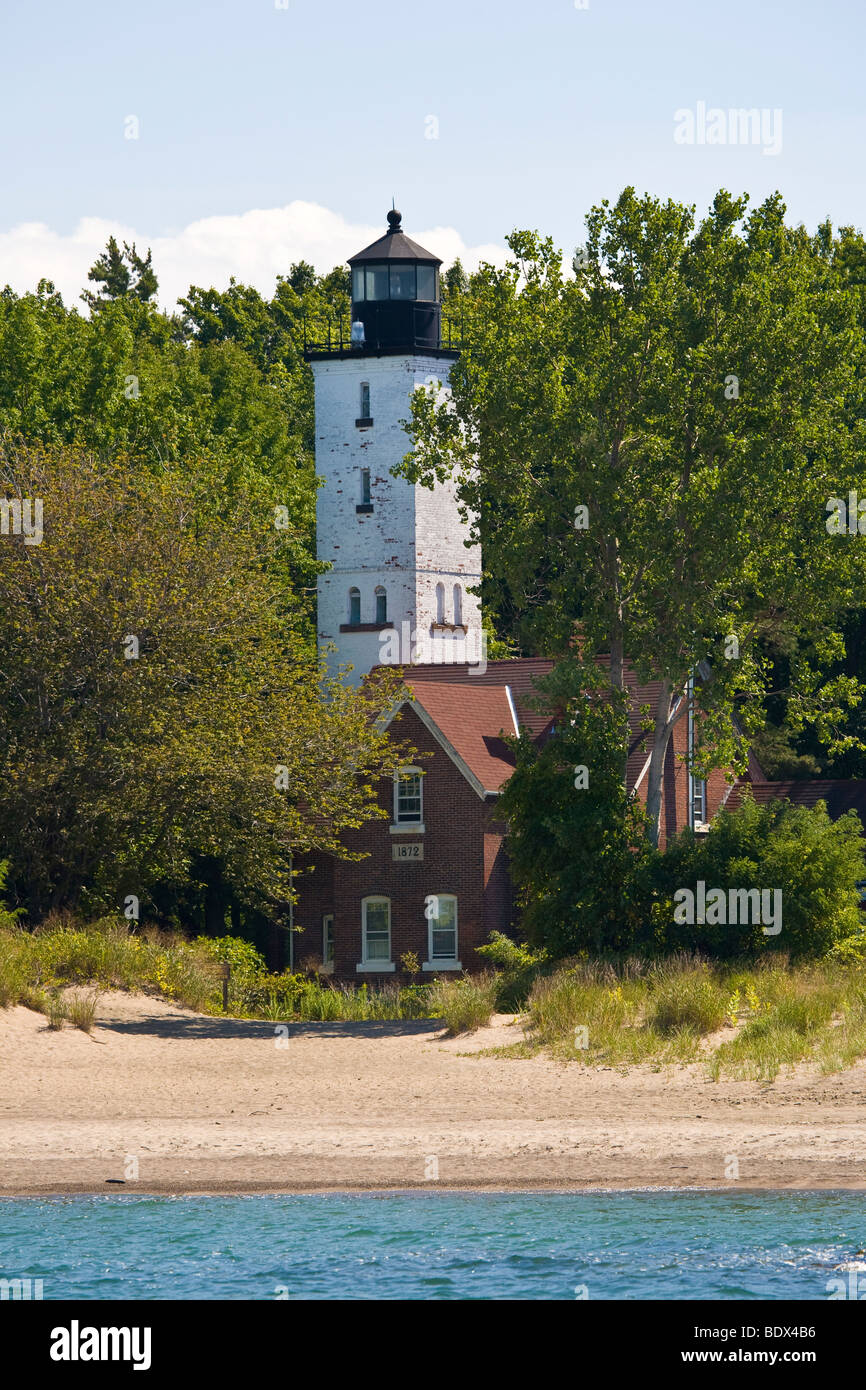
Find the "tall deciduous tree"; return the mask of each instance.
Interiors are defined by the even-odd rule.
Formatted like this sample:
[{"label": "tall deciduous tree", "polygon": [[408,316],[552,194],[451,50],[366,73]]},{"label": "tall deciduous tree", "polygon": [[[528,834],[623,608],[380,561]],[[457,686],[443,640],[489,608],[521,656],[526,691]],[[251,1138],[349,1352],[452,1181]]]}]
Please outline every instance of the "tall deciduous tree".
[{"label": "tall deciduous tree", "polygon": [[514,259],[503,269],[483,268],[465,305],[466,346],[453,371],[450,398],[430,389],[415,392],[412,411],[413,446],[402,471],[425,482],[454,474],[484,547],[493,606],[510,610],[526,644],[555,656],[567,651],[580,631],[585,659],[605,653],[614,690],[624,689],[624,662],[632,662],[643,680],[659,680],[662,694],[649,736],[648,807],[651,839],[657,837],[664,761],[674,726],[692,710],[700,716],[696,768],[743,764],[746,736],[761,723],[760,702],[771,676],[765,640],[783,632],[794,651],[787,694],[789,719],[815,722],[828,744],[841,748],[843,711],[862,700],[862,685],[853,675],[821,680],[821,668],[843,652],[842,620],[866,598],[866,541],[826,530],[828,498],[866,493],[863,457],[863,336],[858,318],[863,293],[839,267],[839,245],[825,228],[815,236],[785,224],[783,202],[775,195],[746,218],[746,200],[719,193],[708,216],[697,226],[691,208],[625,191],[612,208],[605,202],[588,216],[586,240],[567,279],[552,243],[526,231],[508,238]]},{"label": "tall deciduous tree", "polygon": [[155,885],[187,881],[193,863],[214,862],[236,897],[278,921],[291,897],[291,854],[316,848],[343,855],[340,834],[377,814],[375,782],[393,773],[401,754],[375,721],[395,698],[394,677],[359,693],[323,677],[300,635],[299,607],[281,583],[275,557],[282,543],[271,508],[254,492],[239,490],[230,507],[208,510],[197,495],[210,487],[210,474],[197,472],[193,463],[155,475],[65,449],[35,450],[6,440],[0,452],[0,492],[6,497],[41,499],[44,533],[39,544],[17,534],[0,537],[0,837],[16,899],[35,921],[52,908],[119,908],[130,893],[146,904]]}]

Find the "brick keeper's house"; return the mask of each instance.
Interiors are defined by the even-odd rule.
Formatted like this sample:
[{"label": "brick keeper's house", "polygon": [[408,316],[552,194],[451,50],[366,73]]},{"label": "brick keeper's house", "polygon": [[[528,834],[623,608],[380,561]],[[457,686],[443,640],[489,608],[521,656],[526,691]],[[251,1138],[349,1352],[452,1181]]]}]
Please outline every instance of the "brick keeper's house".
[{"label": "brick keeper's house", "polygon": [[[390,470],[406,453],[411,391],[436,380],[446,389],[457,353],[441,345],[438,259],[404,235],[400,213],[391,211],[385,235],[352,258],[352,339],[306,348],[315,379],[317,472],[324,481],[317,498],[317,553],[330,567],[318,580],[318,634],[332,670],[351,662],[355,681],[384,661],[402,667],[414,699],[403,701],[389,716],[394,734],[426,756],[379,790],[387,815],[345,836],[347,847],[366,856],[349,862],[318,854],[299,864],[295,923],[305,930],[291,941],[282,965],[315,963],[339,980],[381,980],[401,973],[401,956],[414,952],[424,972],[474,970],[484,963],[475,953],[494,929],[507,931],[513,923],[505,827],[497,817],[497,801],[514,763],[503,737],[525,730],[542,737],[551,720],[530,706],[535,681],[552,663],[531,658],[484,663],[480,603],[474,590],[482,578],[480,549],[468,543],[469,527],[460,516],[453,483],[436,484],[432,491],[392,476]],[[704,782],[690,776],[684,758],[688,750],[689,722],[683,719],[675,728],[665,763],[661,825],[662,843],[686,825],[706,825],[735,790],[722,770]],[[642,704],[655,708],[658,687],[632,684],[628,785],[645,800],[647,760],[638,712]],[[770,787],[754,759],[746,780]]]}]

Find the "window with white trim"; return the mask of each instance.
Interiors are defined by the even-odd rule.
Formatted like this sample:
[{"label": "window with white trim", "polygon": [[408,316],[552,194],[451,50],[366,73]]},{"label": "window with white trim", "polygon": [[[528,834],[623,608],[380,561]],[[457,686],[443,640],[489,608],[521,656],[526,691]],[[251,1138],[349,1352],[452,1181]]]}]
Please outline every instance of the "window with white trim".
[{"label": "window with white trim", "polygon": [[360,417],[366,419],[370,418],[371,413],[370,398],[370,386],[369,382],[362,382],[360,385]]},{"label": "window with white trim", "polygon": [[423,820],[423,804],[422,771],[416,767],[403,767],[395,774],[394,785],[394,825],[422,824]]},{"label": "window with white trim", "polygon": [[428,921],[428,948],[429,958],[427,964],[431,967],[458,962],[458,932],[457,897],[450,894],[435,894],[428,897],[424,910]]},{"label": "window with white trim", "polygon": [[391,922],[390,899],[384,897],[372,896],[362,900],[362,945],[363,963],[389,963],[391,958]]}]

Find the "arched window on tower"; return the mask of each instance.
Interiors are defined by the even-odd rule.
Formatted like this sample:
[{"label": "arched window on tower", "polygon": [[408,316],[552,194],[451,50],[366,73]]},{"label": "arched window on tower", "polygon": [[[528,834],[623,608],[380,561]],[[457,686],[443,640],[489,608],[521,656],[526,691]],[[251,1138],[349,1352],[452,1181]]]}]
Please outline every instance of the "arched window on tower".
[{"label": "arched window on tower", "polygon": [[463,621],[462,610],[462,589],[459,584],[455,584],[453,588],[453,621],[455,625],[462,625]]},{"label": "arched window on tower", "polygon": [[375,590],[376,610],[376,623],[384,625],[388,622],[387,611],[387,599],[385,587],[377,586]]},{"label": "arched window on tower", "polygon": [[361,602],[360,590],[353,586],[349,591],[349,611],[348,620],[350,625],[357,626],[361,624],[360,600]]},{"label": "arched window on tower", "polygon": [[445,601],[445,591],[444,584],[440,582],[436,586],[436,622],[440,624],[444,623],[445,619],[444,615]]}]

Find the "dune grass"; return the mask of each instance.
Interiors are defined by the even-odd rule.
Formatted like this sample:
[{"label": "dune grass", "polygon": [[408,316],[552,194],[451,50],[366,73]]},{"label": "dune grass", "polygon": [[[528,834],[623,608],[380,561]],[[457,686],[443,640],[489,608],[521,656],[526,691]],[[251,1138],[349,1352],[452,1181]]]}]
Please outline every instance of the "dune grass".
[{"label": "dune grass", "polygon": [[[709,1077],[772,1081],[784,1069],[806,1061],[826,1075],[866,1057],[866,962],[834,958],[793,964],[782,954],[772,953],[748,962],[714,962],[682,951],[666,958],[579,959],[542,967],[533,980],[523,965],[517,1007],[525,1007],[525,1041],[494,1050],[498,1056],[529,1057],[543,1050],[560,1061],[615,1066],[703,1063]],[[271,974],[251,944],[233,937],[190,939],[149,929],[132,932],[126,920],[111,918],[87,925],[60,918],[31,932],[16,925],[0,927],[0,1008],[19,1003],[42,1012],[52,1030],[68,1024],[88,1031],[93,1027],[99,991],[115,988],[147,992],[207,1014],[222,1015],[222,992],[215,965],[226,958],[232,964],[228,1011],[231,1016],[274,1021],[357,1021],[441,1017],[452,1036],[482,1028],[517,988],[508,969],[402,985],[394,981],[375,986],[335,983],[314,974]]]},{"label": "dune grass", "polygon": [[254,947],[239,938],[189,938],[148,928],[133,933],[124,919],[108,918],[86,925],[60,917],[30,932],[16,925],[0,928],[0,1008],[20,1004],[44,1012],[50,1028],[58,1029],[67,1021],[88,1031],[93,1025],[96,996],[71,994],[69,986],[87,986],[92,990],[117,989],[149,993],[207,1014],[223,1014],[222,989],[215,966],[226,959],[232,966],[228,995],[228,1012],[231,1016],[279,1021],[353,1021],[435,1017],[434,982],[406,985],[388,982],[376,987],[333,984],[315,976],[288,973],[271,975]]},{"label": "dune grass", "polygon": [[617,962],[575,961],[536,981],[528,1000],[527,1044],[559,1058],[594,1065],[660,1064],[704,1061],[708,1076],[773,1081],[782,1069],[809,1060],[824,1074],[840,1070],[866,1055],[866,966],[832,961],[792,965],[777,953],[749,963],[713,963],[685,952],[655,962],[632,958]]},{"label": "dune grass", "polygon": [[488,1024],[496,1008],[498,981],[493,971],[477,975],[437,981],[432,989],[432,1001],[436,1016],[444,1019],[448,1033],[452,1035],[469,1032]]}]

